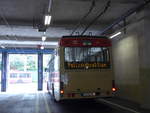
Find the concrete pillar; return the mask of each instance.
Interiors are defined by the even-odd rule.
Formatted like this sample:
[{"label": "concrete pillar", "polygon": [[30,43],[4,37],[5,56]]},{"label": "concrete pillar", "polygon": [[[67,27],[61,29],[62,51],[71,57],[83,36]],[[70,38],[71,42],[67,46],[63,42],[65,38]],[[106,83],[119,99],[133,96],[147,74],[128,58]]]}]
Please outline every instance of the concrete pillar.
[{"label": "concrete pillar", "polygon": [[8,67],[7,69],[8,60],[8,56],[7,52],[3,52],[2,55],[2,69],[1,76],[2,74],[1,79],[1,91],[4,92],[6,91],[7,85],[7,75]]},{"label": "concrete pillar", "polygon": [[38,53],[38,90],[43,90],[43,53]]}]

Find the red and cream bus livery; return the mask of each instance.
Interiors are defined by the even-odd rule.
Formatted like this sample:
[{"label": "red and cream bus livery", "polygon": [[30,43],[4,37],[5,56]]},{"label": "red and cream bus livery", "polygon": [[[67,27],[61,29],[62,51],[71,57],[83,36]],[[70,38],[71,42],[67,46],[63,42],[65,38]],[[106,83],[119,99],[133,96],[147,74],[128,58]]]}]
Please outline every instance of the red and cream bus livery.
[{"label": "red and cream bus livery", "polygon": [[112,94],[115,88],[114,86],[111,62],[111,42],[107,37],[101,36],[65,36],[60,39],[60,40],[58,48],[57,48],[55,53],[51,58],[49,62],[49,74],[47,86],[48,91],[51,93],[55,100],[60,101],[58,100],[73,99],[95,98],[102,97],[108,97],[112,96]]}]

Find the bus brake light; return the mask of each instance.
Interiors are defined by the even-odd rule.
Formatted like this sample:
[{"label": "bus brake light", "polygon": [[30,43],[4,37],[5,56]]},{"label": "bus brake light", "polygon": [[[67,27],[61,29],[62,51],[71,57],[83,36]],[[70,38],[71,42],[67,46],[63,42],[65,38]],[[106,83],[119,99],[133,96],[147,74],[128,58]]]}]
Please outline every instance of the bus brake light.
[{"label": "bus brake light", "polygon": [[116,88],[112,88],[112,91],[115,92],[116,90]]},{"label": "bus brake light", "polygon": [[115,82],[116,81],[112,80],[112,90],[114,93],[117,89],[115,87]]},{"label": "bus brake light", "polygon": [[62,90],[59,92],[62,94],[64,94],[64,91]]}]

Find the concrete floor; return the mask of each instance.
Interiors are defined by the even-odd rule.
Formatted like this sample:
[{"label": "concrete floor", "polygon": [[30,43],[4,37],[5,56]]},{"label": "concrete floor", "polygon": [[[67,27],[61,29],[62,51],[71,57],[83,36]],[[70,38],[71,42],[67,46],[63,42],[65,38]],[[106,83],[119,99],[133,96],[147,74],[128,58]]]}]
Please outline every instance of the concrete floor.
[{"label": "concrete floor", "polygon": [[[0,96],[0,113],[122,113],[124,112],[120,110],[120,111],[109,107],[109,106],[102,104],[97,101],[68,101],[61,103],[57,103],[53,102],[53,101],[48,93],[40,92],[38,92],[36,93],[13,94],[9,94],[1,93]],[[128,111],[127,113],[129,113]]]},{"label": "concrete floor", "polygon": [[[23,93],[32,93],[36,92],[38,88],[37,87],[37,83],[18,83],[14,84],[8,84],[7,89],[7,93],[13,94],[12,93],[14,94]],[[43,84],[43,91],[46,91],[47,89],[47,84],[45,81]]]}]

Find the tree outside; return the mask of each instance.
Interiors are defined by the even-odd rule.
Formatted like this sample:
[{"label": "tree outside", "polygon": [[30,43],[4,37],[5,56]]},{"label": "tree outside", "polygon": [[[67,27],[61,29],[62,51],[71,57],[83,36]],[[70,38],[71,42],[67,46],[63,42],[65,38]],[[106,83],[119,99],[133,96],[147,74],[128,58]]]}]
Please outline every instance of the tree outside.
[{"label": "tree outside", "polygon": [[25,71],[36,71],[37,69],[37,61],[35,60],[36,58],[36,56],[34,55],[18,54],[11,54],[10,57],[10,70]]},{"label": "tree outside", "polygon": [[38,61],[35,61],[35,57],[31,56],[27,56],[27,71],[36,71],[37,69],[37,65],[36,67],[37,63],[36,62]]}]

